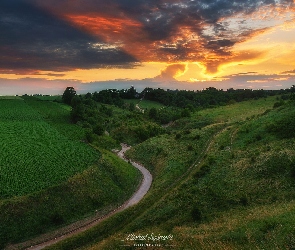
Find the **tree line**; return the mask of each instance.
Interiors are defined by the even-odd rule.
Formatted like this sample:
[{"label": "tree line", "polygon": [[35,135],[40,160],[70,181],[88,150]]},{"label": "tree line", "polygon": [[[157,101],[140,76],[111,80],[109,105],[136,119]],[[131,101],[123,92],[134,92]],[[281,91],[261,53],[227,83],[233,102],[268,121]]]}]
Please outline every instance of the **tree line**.
[{"label": "tree line", "polygon": [[[134,141],[138,140],[142,141],[163,132],[159,126],[183,118],[189,117],[195,111],[204,108],[213,107],[223,105],[229,105],[234,103],[251,99],[265,98],[269,96],[281,94],[281,99],[275,105],[280,106],[284,100],[291,99],[295,100],[295,86],[293,85],[290,89],[280,90],[239,90],[229,89],[225,91],[211,87],[201,91],[169,90],[145,88],[142,92],[138,93],[133,86],[125,90],[109,89],[83,95],[78,95],[73,87],[67,87],[62,96],[62,101],[72,106],[71,115],[72,122],[76,123],[83,127],[85,131],[87,141],[92,142],[96,136],[102,135],[108,130],[112,137],[118,140],[122,140],[124,136],[133,137]],[[125,102],[124,99],[144,99],[161,103],[166,106],[160,109],[151,108],[143,114],[139,112],[135,112],[135,104]],[[121,116],[113,113],[116,106],[125,110],[125,114],[120,110]],[[211,121],[204,121],[197,126],[203,127]]]},{"label": "tree line", "polygon": [[[281,95],[283,99],[288,99],[294,97],[295,88],[294,85],[289,89],[273,90],[269,90],[235,89],[231,88],[226,90],[218,89],[211,87],[201,90],[194,91],[184,90],[166,90],[159,88],[155,89],[146,87],[142,92],[137,92],[135,88],[132,86],[128,89],[124,89],[120,90],[116,89],[108,89],[92,93],[87,93],[85,97],[90,98],[97,102],[123,107],[124,103],[123,99],[143,99],[152,101],[156,101],[166,106],[169,106],[181,108],[205,108],[223,105],[226,105],[247,100],[254,99],[264,98],[268,96]],[[71,104],[71,98],[76,94],[71,92],[73,92],[73,88],[69,87],[66,94],[64,93],[63,99],[66,103]],[[69,98],[66,96],[72,96]]]}]

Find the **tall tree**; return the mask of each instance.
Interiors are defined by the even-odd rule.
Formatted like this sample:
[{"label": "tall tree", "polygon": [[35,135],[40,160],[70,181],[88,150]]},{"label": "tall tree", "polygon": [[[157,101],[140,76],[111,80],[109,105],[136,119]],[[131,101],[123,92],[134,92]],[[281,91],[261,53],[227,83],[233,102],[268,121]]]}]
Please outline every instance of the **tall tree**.
[{"label": "tall tree", "polygon": [[67,87],[62,96],[62,98],[63,102],[69,105],[71,105],[72,98],[76,95],[76,92],[74,88],[72,87]]}]

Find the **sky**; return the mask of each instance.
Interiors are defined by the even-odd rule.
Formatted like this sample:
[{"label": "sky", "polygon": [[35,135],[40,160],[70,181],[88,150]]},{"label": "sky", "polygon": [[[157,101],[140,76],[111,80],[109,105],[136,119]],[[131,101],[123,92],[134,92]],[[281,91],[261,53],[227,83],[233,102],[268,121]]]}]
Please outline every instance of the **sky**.
[{"label": "sky", "polygon": [[146,87],[172,89],[200,90],[209,87],[215,87],[219,89],[285,89],[295,85],[295,0],[142,0],[0,0],[0,95],[43,94],[62,94],[65,88],[69,86],[74,87],[79,94],[111,88],[123,89],[134,86],[139,92]]}]

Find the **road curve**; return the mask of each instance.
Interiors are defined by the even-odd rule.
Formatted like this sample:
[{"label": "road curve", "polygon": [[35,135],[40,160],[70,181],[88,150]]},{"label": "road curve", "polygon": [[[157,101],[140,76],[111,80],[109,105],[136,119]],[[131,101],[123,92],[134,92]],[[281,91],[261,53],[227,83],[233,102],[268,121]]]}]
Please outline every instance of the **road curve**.
[{"label": "road curve", "polygon": [[77,222],[68,226],[64,228],[64,232],[60,232],[60,230],[57,230],[56,233],[41,236],[33,240],[10,246],[6,248],[7,250],[18,249],[22,249],[39,250],[63,240],[85,231],[90,228],[95,226],[104,220],[115,214],[128,208],[129,207],[134,205],[140,201],[148,191],[151,185],[152,181],[152,176],[149,171],[139,164],[128,160],[124,156],[125,152],[131,148],[125,144],[121,144],[122,150],[118,152],[118,156],[127,162],[129,162],[142,173],[143,177],[142,181],[139,187],[132,197],[119,207],[106,215],[99,217],[94,217],[89,219],[82,222]]},{"label": "road curve", "polygon": [[[142,183],[141,184],[139,188],[134,194],[124,205],[124,209],[125,209],[133,205],[134,205],[140,201],[148,191],[151,185],[152,181],[152,176],[148,170],[141,165],[135,162],[129,161],[130,163],[142,173],[143,177]],[[130,147],[124,144],[121,144],[122,148],[122,149],[118,154],[119,157],[126,161],[128,161],[124,156],[125,151],[127,151]]]}]

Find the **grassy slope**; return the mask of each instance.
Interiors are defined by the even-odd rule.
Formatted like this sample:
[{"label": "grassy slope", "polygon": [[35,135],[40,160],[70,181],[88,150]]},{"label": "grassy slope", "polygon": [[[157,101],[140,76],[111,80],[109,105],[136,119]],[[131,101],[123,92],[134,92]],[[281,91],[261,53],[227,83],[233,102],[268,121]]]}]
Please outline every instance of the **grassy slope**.
[{"label": "grassy slope", "polygon": [[[50,187],[34,192],[29,191],[27,195],[3,200],[0,200],[0,249],[9,242],[17,242],[45,232],[55,228],[92,214],[96,211],[103,214],[114,208],[130,197],[136,188],[138,184],[140,176],[138,172],[128,164],[120,160],[114,155],[105,151],[97,152],[85,144],[78,141],[82,139],[84,135],[83,130],[77,126],[69,124],[69,111],[62,105],[57,103],[38,101],[36,98],[25,98],[25,103],[21,100],[17,100],[15,112],[8,112],[6,108],[8,115],[4,120],[5,112],[1,112],[2,118],[2,123],[9,122],[13,122],[10,116],[13,115],[17,121],[20,117],[27,118],[23,108],[28,109],[27,115],[37,117],[37,120],[32,117],[25,122],[20,123],[19,129],[24,128],[27,123],[33,124],[32,131],[21,136],[21,140],[29,138],[39,131],[42,136],[34,138],[34,141],[25,141],[26,149],[40,144],[47,138],[54,150],[59,150],[58,146],[64,139],[65,143],[61,152],[67,152],[72,144],[80,144],[80,150],[71,156],[73,161],[84,161],[83,164],[88,164],[82,169],[78,170],[78,173],[69,175],[66,178],[55,183],[51,183]],[[51,146],[46,144],[46,148],[41,148],[39,152],[32,151],[27,156],[28,159],[35,160],[38,153],[44,155]],[[86,157],[90,152],[94,152],[96,160],[89,157],[86,159],[79,155],[83,148],[88,148],[84,151]],[[57,155],[50,155],[51,165],[46,166],[47,171],[60,155],[57,151]],[[45,126],[44,132],[39,129],[39,123]],[[54,175],[55,171],[48,171],[48,175]],[[37,165],[44,164],[41,158]],[[58,165],[54,165],[54,169],[58,169]],[[24,167],[21,163],[17,168]],[[58,138],[54,141],[54,134]],[[11,133],[16,131],[10,129]],[[33,168],[33,164],[28,167]],[[10,142],[11,146],[15,145]],[[16,112],[20,112],[18,116]],[[20,185],[24,185],[23,181]]]},{"label": "grassy slope", "polygon": [[[290,138],[280,132],[285,128],[292,127],[295,119],[289,119],[289,124],[284,123],[288,117],[295,117],[295,111],[294,104],[285,106],[271,111],[276,98],[269,98],[256,101],[250,101],[236,104],[231,106],[201,111],[195,115],[195,119],[209,118],[214,122],[228,122],[228,127],[215,137],[209,151],[196,169],[192,169],[190,176],[183,182],[169,189],[171,179],[177,180],[177,176],[181,176],[182,163],[189,164],[193,158],[192,153],[200,153],[201,146],[194,151],[190,147],[197,131],[193,129],[181,135],[173,150],[173,136],[163,136],[151,139],[134,148],[129,154],[134,158],[141,161],[151,170],[155,177],[152,189],[148,196],[138,206],[114,217],[94,229],[63,244],[57,245],[51,249],[73,249],[81,245],[83,249],[123,249],[122,240],[130,233],[145,235],[153,233],[165,235],[172,234],[174,239],[168,243],[174,245],[179,249],[259,249],[293,249],[295,244],[294,233],[294,209],[295,167],[294,136]],[[204,127],[201,131],[209,138],[214,131]],[[187,122],[187,128],[192,126]],[[168,242],[160,242],[164,245]]]}]

